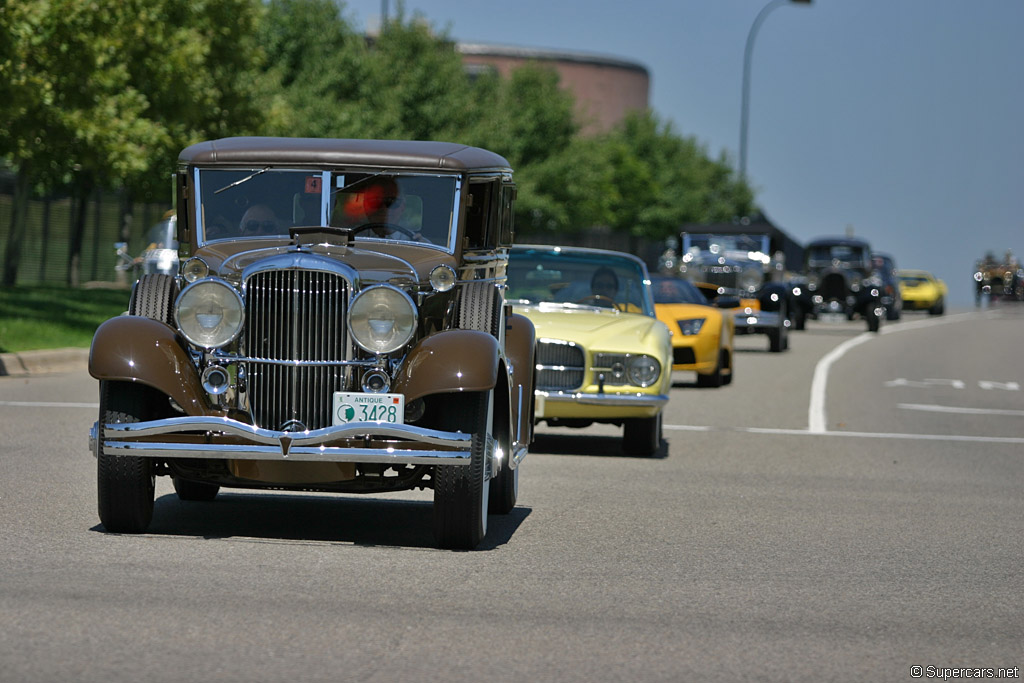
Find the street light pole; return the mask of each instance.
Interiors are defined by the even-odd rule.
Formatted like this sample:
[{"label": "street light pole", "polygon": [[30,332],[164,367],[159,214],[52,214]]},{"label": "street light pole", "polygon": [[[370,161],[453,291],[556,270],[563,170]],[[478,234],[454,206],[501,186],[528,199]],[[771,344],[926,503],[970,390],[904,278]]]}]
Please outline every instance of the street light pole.
[{"label": "street light pole", "polygon": [[750,78],[752,50],[756,34],[761,24],[769,13],[776,8],[786,3],[801,4],[811,4],[812,0],[773,0],[765,5],[756,17],[749,31],[745,46],[743,72],[741,110],[741,122],[739,160],[739,172],[741,180],[746,181],[747,157],[747,137],[749,118]]}]

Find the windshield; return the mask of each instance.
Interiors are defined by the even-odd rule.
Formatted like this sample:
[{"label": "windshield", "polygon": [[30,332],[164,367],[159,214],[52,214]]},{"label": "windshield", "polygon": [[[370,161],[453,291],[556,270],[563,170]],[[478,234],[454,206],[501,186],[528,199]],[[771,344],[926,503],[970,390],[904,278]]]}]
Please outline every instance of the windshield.
[{"label": "windshield", "polygon": [[614,254],[564,250],[554,251],[546,249],[514,249],[510,252],[507,273],[507,299],[514,303],[534,304],[551,303],[570,305],[593,306],[653,315],[653,305],[643,266],[632,259]]},{"label": "windshield", "polygon": [[867,259],[866,251],[860,246],[841,244],[817,245],[810,247],[808,254],[808,262],[815,264],[834,264],[849,267],[864,267]]},{"label": "windshield", "polygon": [[355,173],[335,171],[259,168],[233,170],[197,169],[200,242],[245,238],[288,238],[290,227],[331,226],[351,229],[356,240],[399,240],[453,248],[451,234],[458,203],[458,178],[450,175]]},{"label": "windshield", "polygon": [[929,283],[929,279],[927,277],[921,276],[904,275],[900,277],[900,281],[905,284],[913,286],[923,285]]},{"label": "windshield", "polygon": [[177,249],[178,245],[176,237],[176,220],[172,218],[160,222],[151,227],[146,236],[146,249]]},{"label": "windshield", "polygon": [[673,277],[653,277],[652,282],[652,291],[655,304],[689,304],[708,305],[707,299],[696,286],[689,281]]},{"label": "windshield", "polygon": [[684,251],[692,254],[696,254],[702,251],[729,258],[744,258],[761,261],[768,250],[768,238],[764,235],[737,234],[733,235],[698,234],[685,234],[684,239]]}]

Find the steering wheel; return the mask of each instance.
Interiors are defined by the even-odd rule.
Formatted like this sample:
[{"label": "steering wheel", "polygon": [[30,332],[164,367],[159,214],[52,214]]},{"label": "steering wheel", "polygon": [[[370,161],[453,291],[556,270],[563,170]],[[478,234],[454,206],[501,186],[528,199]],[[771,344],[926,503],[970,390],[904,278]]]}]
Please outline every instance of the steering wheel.
[{"label": "steering wheel", "polygon": [[385,229],[389,231],[395,231],[404,234],[411,240],[416,240],[415,234],[411,230],[395,224],[386,222],[369,222],[356,227],[352,229],[351,234],[356,235],[370,230],[381,229]]},{"label": "steering wheel", "polygon": [[606,304],[606,307],[616,308],[616,302],[611,298],[604,295],[600,295],[592,294],[579,299],[574,303],[583,304],[590,302],[596,304]]}]

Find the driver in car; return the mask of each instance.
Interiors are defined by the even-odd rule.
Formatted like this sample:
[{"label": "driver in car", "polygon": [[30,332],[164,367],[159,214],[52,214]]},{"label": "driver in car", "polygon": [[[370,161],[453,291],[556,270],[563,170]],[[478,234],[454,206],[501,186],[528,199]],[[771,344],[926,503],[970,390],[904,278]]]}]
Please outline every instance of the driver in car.
[{"label": "driver in car", "polygon": [[380,176],[370,180],[357,192],[352,194],[346,199],[343,210],[346,221],[350,226],[370,236],[385,239],[412,239],[418,241],[426,241],[419,233],[404,227],[401,223],[405,203],[396,180],[389,176]]}]

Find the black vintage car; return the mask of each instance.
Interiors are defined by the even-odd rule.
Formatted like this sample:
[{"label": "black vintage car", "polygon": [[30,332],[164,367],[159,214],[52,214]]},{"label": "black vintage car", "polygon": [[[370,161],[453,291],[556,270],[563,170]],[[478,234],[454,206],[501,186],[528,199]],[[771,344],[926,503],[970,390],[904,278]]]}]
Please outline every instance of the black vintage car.
[{"label": "black vintage car", "polygon": [[888,254],[876,252],[872,254],[873,266],[881,281],[881,301],[885,309],[885,319],[891,321],[896,321],[901,319],[903,304],[900,286],[900,280],[897,274],[897,267],[894,258]]},{"label": "black vintage car", "polygon": [[703,234],[683,233],[681,237],[682,255],[674,272],[698,286],[713,305],[733,310],[736,335],[763,334],[769,338],[769,352],[782,352],[789,348],[788,333],[794,322],[790,317],[792,286],[777,279],[783,270],[781,260],[770,254],[770,236],[763,234]]},{"label": "black vintage car", "polygon": [[882,302],[882,282],[872,263],[870,244],[862,240],[851,238],[820,238],[810,242],[805,249],[805,269],[807,276],[807,286],[814,304],[815,317],[820,318],[826,315],[843,315],[850,320],[858,315],[866,321],[869,331],[877,332],[882,318],[885,314],[885,307]]}]

